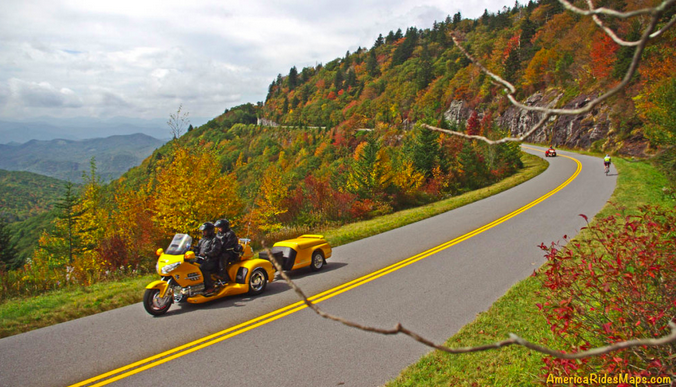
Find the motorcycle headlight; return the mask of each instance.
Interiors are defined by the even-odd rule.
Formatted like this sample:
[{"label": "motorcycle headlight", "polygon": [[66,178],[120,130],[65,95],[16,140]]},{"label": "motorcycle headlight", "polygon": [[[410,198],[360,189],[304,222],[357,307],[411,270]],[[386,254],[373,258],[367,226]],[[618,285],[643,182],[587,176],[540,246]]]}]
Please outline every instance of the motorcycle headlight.
[{"label": "motorcycle headlight", "polygon": [[176,262],[165,266],[161,269],[161,273],[165,275],[169,274],[171,272],[177,268],[182,263],[178,262]]}]

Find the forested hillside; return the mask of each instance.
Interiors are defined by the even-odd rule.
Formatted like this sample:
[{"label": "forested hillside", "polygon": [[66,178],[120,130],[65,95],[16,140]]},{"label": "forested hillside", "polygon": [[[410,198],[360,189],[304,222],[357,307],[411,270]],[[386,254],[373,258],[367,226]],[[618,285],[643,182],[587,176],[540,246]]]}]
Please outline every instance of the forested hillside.
[{"label": "forested hillside", "polygon": [[11,171],[7,171],[0,169],[0,216],[10,223],[23,220],[51,210],[60,197],[61,198],[65,191],[64,186],[64,181],[28,172]]},{"label": "forested hillside", "polygon": [[[371,48],[363,48],[325,64],[301,69],[291,68],[286,76],[280,75],[271,83],[266,101],[259,111],[260,117],[285,125],[327,126],[347,130],[385,125],[405,128],[417,120],[440,126],[445,118],[451,127],[476,133],[477,127],[465,127],[472,116],[487,122],[497,122],[502,129],[517,134],[522,134],[525,119],[516,116],[505,98],[501,98],[502,88],[470,62],[452,42],[450,34],[457,36],[468,51],[491,71],[515,84],[520,100],[542,105],[556,100],[556,107],[579,107],[619,82],[629,67],[635,47],[620,47],[592,19],[565,11],[557,0],[543,0],[500,10],[494,13],[486,12],[477,20],[463,19],[459,13],[426,29],[408,28],[403,34],[401,30],[378,37]],[[553,122],[533,138],[541,142],[637,155],[655,154],[659,146],[674,143],[676,81],[673,70],[676,66],[676,33],[671,29],[646,49],[637,75],[625,91],[588,115]],[[622,39],[629,41],[638,39],[648,17],[626,20],[608,19],[609,26],[619,31]],[[627,11],[654,5],[660,1],[608,0],[594,5]],[[663,17],[664,25],[675,12],[672,7]],[[217,120],[208,125],[217,126]]]}]

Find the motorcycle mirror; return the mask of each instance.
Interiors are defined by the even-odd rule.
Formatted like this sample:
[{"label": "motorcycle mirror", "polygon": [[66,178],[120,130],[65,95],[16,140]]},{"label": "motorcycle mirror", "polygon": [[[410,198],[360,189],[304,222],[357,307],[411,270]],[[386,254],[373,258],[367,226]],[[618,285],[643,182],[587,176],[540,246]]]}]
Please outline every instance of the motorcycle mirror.
[{"label": "motorcycle mirror", "polygon": [[185,254],[185,259],[186,259],[190,260],[195,258],[195,253],[192,251],[187,251]]},{"label": "motorcycle mirror", "polygon": [[156,251],[156,254],[158,257],[162,255],[164,251],[162,250],[164,249],[160,248]]}]

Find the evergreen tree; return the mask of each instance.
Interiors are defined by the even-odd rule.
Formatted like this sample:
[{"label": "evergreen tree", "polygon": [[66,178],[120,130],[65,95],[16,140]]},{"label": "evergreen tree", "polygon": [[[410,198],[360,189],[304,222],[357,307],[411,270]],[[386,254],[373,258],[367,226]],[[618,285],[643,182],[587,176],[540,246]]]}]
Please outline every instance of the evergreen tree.
[{"label": "evergreen tree", "polygon": [[454,26],[455,26],[462,21],[462,17],[460,11],[459,11],[453,16],[453,20],[452,22]]},{"label": "evergreen tree", "polygon": [[298,85],[298,72],[295,66],[290,69],[290,70],[288,78],[289,89],[292,90]]},{"label": "evergreen tree", "polygon": [[383,37],[382,34],[379,34],[379,35],[375,42],[372,50],[383,45],[385,42]]},{"label": "evergreen tree", "polygon": [[24,263],[20,261],[15,244],[11,240],[10,230],[9,229],[8,224],[3,217],[0,217],[0,269],[7,269],[12,270],[18,268]]},{"label": "evergreen tree", "polygon": [[377,199],[383,194],[385,190],[391,183],[392,178],[386,153],[382,150],[379,142],[375,136],[368,136],[367,140],[359,145],[355,151],[355,158],[348,179],[347,186],[348,190],[363,199]]},{"label": "evergreen tree", "polygon": [[[418,38],[418,33],[416,27],[412,27],[407,30],[404,42],[398,46],[393,54],[392,61],[392,67],[402,64],[411,56],[415,48]],[[401,32],[400,30],[397,32]]]},{"label": "evergreen tree", "polygon": [[511,83],[515,83],[517,79],[516,75],[520,68],[520,59],[519,61],[520,54],[520,50],[517,48],[515,48],[511,50],[508,57],[505,63],[504,74],[504,78]]},{"label": "evergreen tree", "polygon": [[65,185],[65,192],[63,197],[55,204],[55,208],[59,211],[57,218],[58,225],[54,232],[54,238],[64,240],[64,244],[57,243],[49,245],[41,246],[51,253],[56,255],[67,256],[69,265],[73,262],[74,254],[78,252],[82,247],[82,242],[79,235],[76,231],[76,224],[84,213],[84,209],[78,209],[81,201],[79,196],[74,192],[72,183],[68,181]]},{"label": "evergreen tree", "polygon": [[415,134],[412,142],[410,146],[410,152],[414,167],[428,178],[432,177],[433,171],[436,166],[438,166],[441,160],[442,152],[439,142],[439,133],[431,130],[416,129],[414,133]]},{"label": "evergreen tree", "polygon": [[426,43],[423,47],[420,58],[420,64],[416,71],[416,83],[419,90],[426,88],[433,79],[431,57]]},{"label": "evergreen tree", "polygon": [[393,31],[390,31],[387,36],[385,40],[386,45],[387,44],[390,44],[394,42],[396,40],[395,35]]},{"label": "evergreen tree", "polygon": [[335,74],[334,81],[334,85],[337,91],[343,88],[344,76],[343,72],[339,67]]},{"label": "evergreen tree", "polygon": [[346,87],[352,87],[356,86],[357,82],[357,78],[355,73],[351,68],[347,73],[345,84]]},{"label": "evergreen tree", "polygon": [[[613,67],[612,76],[617,79],[622,79],[628,70],[634,55],[635,48],[633,47],[620,46],[616,54],[617,59]],[[632,24],[630,30],[625,39],[628,41],[635,41],[641,38],[641,25],[636,19]]]},{"label": "evergreen tree", "polygon": [[369,53],[369,56],[366,63],[366,68],[367,72],[370,76],[375,77],[379,75],[379,72],[377,59],[375,49],[371,49]]}]

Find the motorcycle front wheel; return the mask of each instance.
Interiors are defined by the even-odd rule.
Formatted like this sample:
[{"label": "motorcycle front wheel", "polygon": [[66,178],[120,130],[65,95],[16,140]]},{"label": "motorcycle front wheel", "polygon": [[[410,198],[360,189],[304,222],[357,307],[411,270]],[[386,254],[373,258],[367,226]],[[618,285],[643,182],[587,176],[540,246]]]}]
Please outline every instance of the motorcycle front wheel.
[{"label": "motorcycle front wheel", "polygon": [[159,316],[165,314],[169,309],[173,301],[173,296],[169,290],[167,292],[164,298],[159,297],[160,291],[157,289],[146,289],[144,295],[143,300],[143,304],[146,311],[150,314],[154,316]]}]

